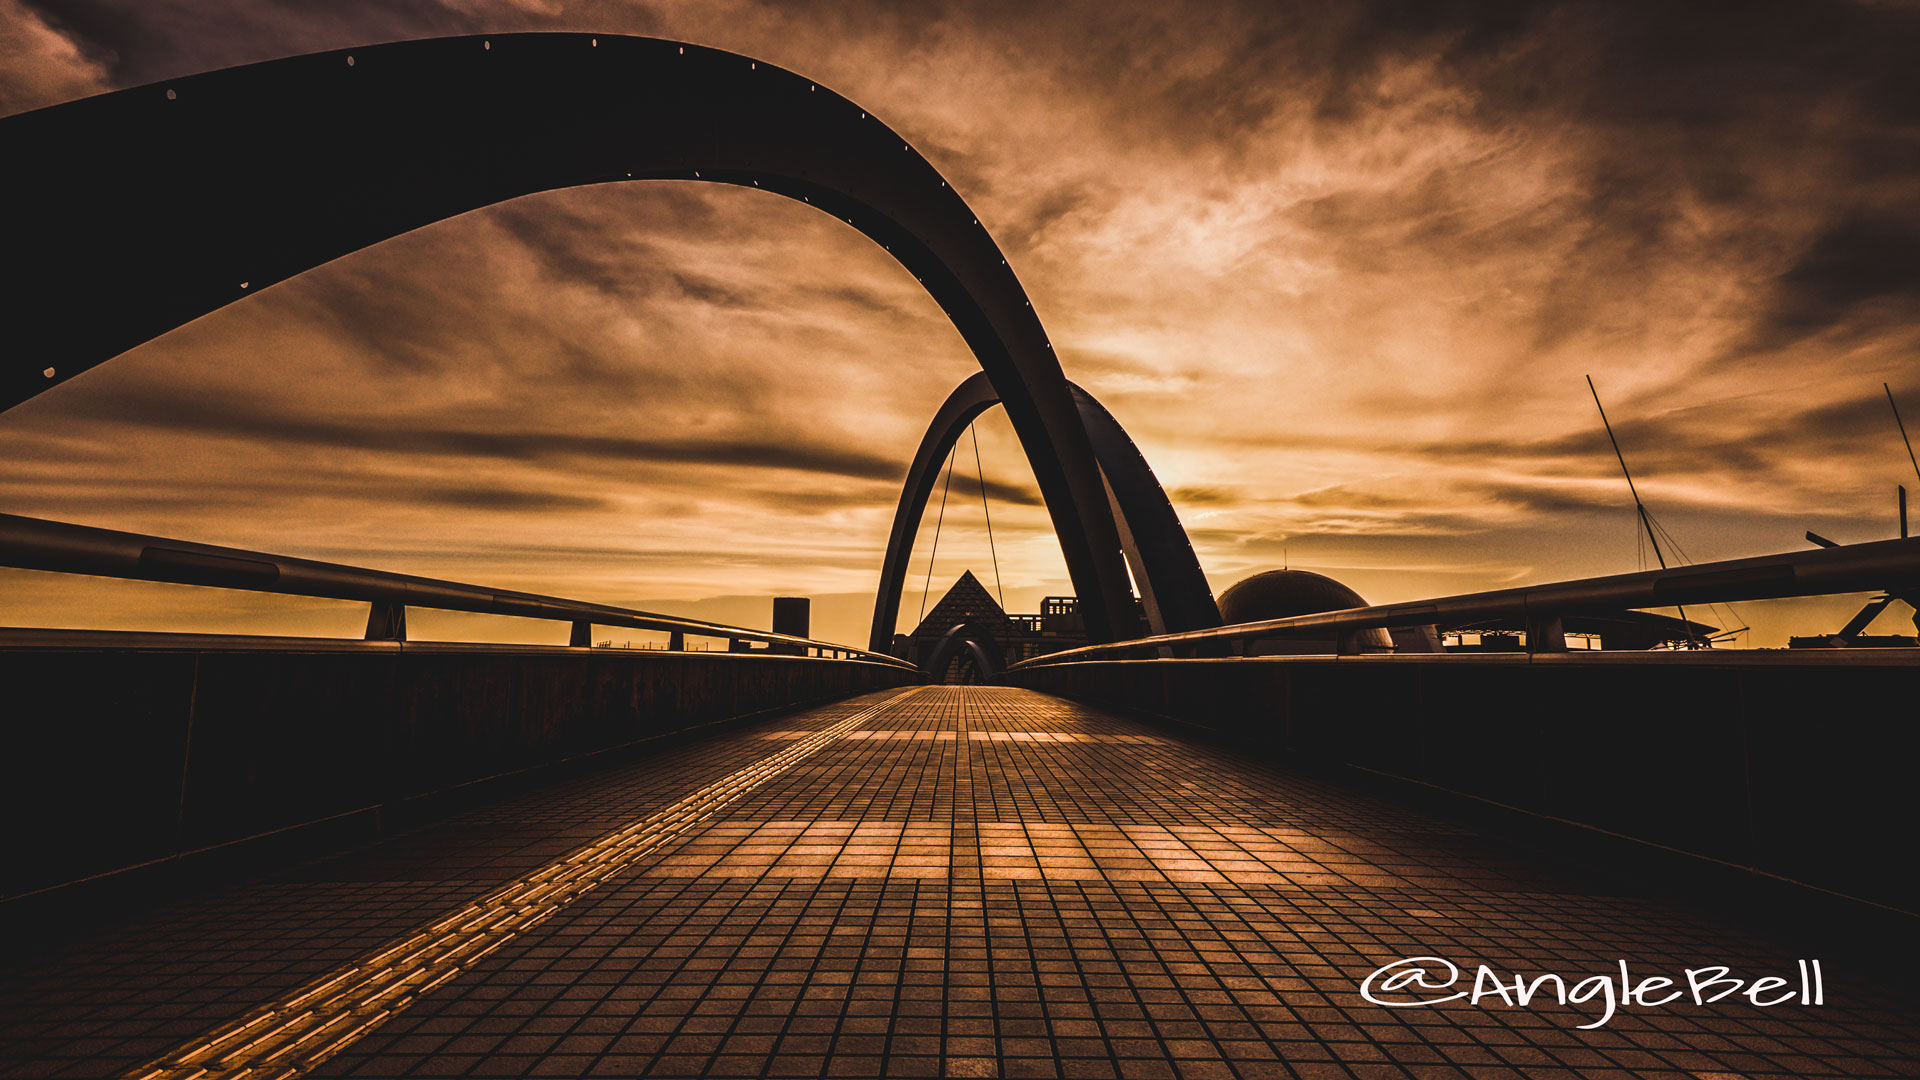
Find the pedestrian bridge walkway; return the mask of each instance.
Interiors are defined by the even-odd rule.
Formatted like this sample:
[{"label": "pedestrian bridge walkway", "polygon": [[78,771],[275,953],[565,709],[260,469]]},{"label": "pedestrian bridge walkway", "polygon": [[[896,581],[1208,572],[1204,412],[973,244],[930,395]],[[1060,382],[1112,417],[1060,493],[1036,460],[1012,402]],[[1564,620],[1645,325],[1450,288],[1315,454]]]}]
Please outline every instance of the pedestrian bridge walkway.
[{"label": "pedestrian bridge walkway", "polygon": [[[1914,1076],[1920,1067],[1920,1024],[1910,998],[1863,980],[1857,970],[1607,885],[1603,879],[1388,800],[1060,699],[1008,687],[923,687],[885,691],[772,719],[461,812],[385,839],[184,897],[48,945],[5,969],[0,1072],[10,1076],[859,1076],[1461,1078]],[[1620,979],[1672,978],[1685,991],[1688,968],[1700,979],[1783,980],[1706,1004],[1641,985],[1640,1002],[1621,1001]],[[1484,963],[1507,989],[1428,1007],[1375,1004],[1467,991]],[[1457,964],[1460,980],[1440,991],[1378,969],[1417,956],[1430,986]],[[1522,1007],[1510,983],[1550,974],[1581,990],[1564,1003],[1548,982]]]}]

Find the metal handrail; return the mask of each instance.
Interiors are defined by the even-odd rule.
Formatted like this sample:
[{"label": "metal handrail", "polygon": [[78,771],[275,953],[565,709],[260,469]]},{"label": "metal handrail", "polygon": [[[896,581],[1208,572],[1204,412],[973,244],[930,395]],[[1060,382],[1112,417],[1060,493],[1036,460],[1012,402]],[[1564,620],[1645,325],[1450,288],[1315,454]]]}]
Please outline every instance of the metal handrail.
[{"label": "metal handrail", "polygon": [[[562,621],[573,624],[573,645],[587,645],[587,629],[593,625],[617,626],[695,636],[755,642],[812,655],[862,660],[918,670],[900,658],[827,642],[638,610],[338,564],[0,513],[0,566],[365,602],[374,605],[369,622],[369,638],[404,637],[404,608],[413,607]],[[381,624],[391,632],[376,633]]]},{"label": "metal handrail", "polygon": [[1011,666],[1011,670],[1174,647],[1296,634],[1307,631],[1331,631],[1342,636],[1364,630],[1518,617],[1534,623],[1566,615],[1651,607],[1769,599],[1874,590],[1903,590],[1920,586],[1920,537],[1897,539],[1716,562],[1272,619],[1071,649],[1035,657]]}]

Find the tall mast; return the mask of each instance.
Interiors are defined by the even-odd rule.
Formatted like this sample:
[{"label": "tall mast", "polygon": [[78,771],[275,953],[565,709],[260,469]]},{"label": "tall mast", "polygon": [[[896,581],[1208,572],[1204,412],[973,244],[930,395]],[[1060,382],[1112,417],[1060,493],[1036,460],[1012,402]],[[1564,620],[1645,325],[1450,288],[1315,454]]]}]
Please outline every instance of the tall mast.
[{"label": "tall mast", "polygon": [[[1646,509],[1638,494],[1623,454],[1599,398],[1591,376],[1587,375],[1586,380],[1627,483],[1636,507],[1636,511],[1661,569],[1668,567]],[[1694,642],[1694,636],[1683,606],[1675,605],[1685,628],[1689,642]]]},{"label": "tall mast", "polygon": [[1590,375],[1586,379],[1607,433],[1630,490],[1638,515],[1661,568],[1666,569],[1667,565],[1643,504],[1638,495],[1628,467],[1599,398]]},{"label": "tall mast", "polygon": [[1916,476],[1920,478],[1920,459],[1916,459],[1912,443],[1907,433],[1888,383],[1883,382],[1883,386],[1894,414],[1911,461],[1914,465]]}]

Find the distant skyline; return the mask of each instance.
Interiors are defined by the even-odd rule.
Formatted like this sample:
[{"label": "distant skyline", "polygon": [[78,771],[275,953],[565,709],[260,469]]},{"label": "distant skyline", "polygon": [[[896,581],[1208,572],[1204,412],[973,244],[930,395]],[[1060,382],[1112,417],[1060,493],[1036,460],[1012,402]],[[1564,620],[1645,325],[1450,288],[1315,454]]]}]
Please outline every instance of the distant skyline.
[{"label": "distant skyline", "polygon": [[[1808,528],[1847,543],[1895,536],[1894,485],[1920,492],[1881,387],[1889,382],[1913,430],[1920,419],[1920,74],[1920,5],[1893,2],[1768,4],[1008,4],[238,3],[0,2],[0,115],[225,66],[372,42],[475,32],[579,30],[679,38],[762,58],[830,86],[886,120],[948,177],[1009,255],[1065,365],[1125,425],[1167,487],[1217,591],[1284,562],[1340,578],[1375,603],[1639,568],[1638,522],[1582,376],[1596,381],[1647,504],[1696,561],[1805,548]],[[648,181],[543,194],[467,214],[341,259],[187,325],[0,416],[0,510],[766,626],[773,594],[813,596],[815,636],[862,645],[889,521],[913,447],[941,399],[977,366],[936,305],[886,253],[836,219],[764,192]],[[0,571],[0,624],[355,633],[364,606]],[[993,411],[978,431],[1008,609],[1072,589],[1012,429]],[[965,441],[931,578],[935,600],[967,568],[994,587],[970,445]],[[1739,605],[1757,646],[1840,625],[1855,599]],[[456,616],[425,616],[414,633],[515,637],[518,627]],[[909,573],[901,627],[916,623],[938,492]],[[1873,630],[1912,631],[1898,604]]]}]

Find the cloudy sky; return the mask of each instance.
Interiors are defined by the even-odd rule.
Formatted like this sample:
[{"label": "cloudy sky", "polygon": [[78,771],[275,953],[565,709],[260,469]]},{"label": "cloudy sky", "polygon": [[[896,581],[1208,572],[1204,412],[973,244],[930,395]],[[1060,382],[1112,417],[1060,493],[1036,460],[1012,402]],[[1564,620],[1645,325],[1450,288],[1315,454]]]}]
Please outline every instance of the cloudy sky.
[{"label": "cloudy sky", "polygon": [[[1651,565],[1583,376],[1594,376],[1649,507],[1694,561],[1801,549],[1809,527],[1846,543],[1895,535],[1894,484],[1916,485],[1881,383],[1920,421],[1920,6],[1897,2],[1444,4],[615,3],[514,0],[300,3],[259,0],[0,1],[0,114],[231,65],[379,41],[510,30],[587,30],[684,39],[769,60],[842,92],[906,136],[976,209],[1028,287],[1067,369],[1127,426],[1170,491],[1217,589],[1282,562],[1339,576],[1376,603]],[[938,308],[884,252],[837,220],[765,192],[649,181],[537,195],[447,221],[344,258],[185,326],[0,416],[0,510],[765,625],[773,593],[815,596],[817,636],[861,644],[893,504],[913,447],[942,397],[976,367]],[[0,583],[0,622],[20,624],[354,633],[362,607],[11,572]],[[977,425],[1002,583],[1015,611],[1070,587],[1011,428],[996,412]],[[937,590],[967,568],[994,580],[968,443],[931,571]],[[1838,625],[1858,602],[1740,606],[1756,646]],[[523,634],[419,615],[415,633]],[[912,623],[933,526],[928,520],[906,603]],[[1898,605],[1874,630],[1911,631]]]}]

